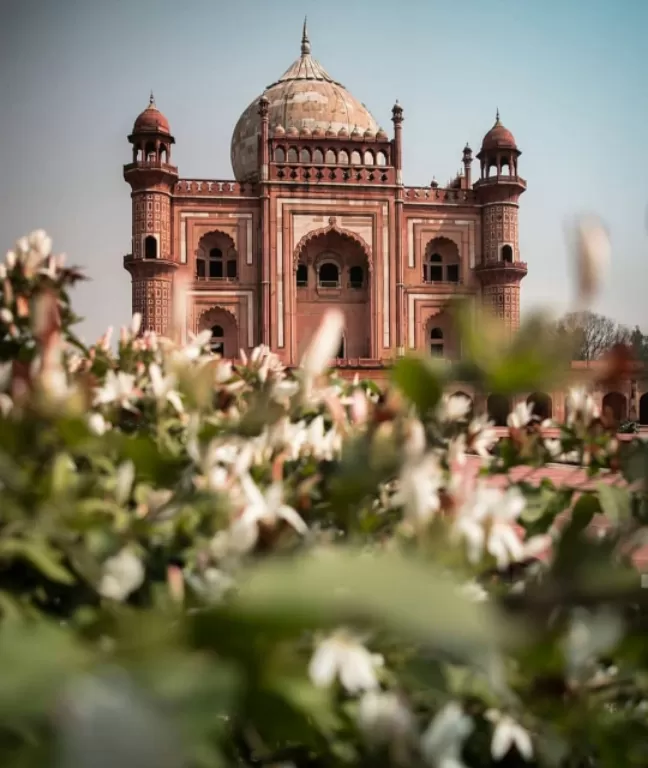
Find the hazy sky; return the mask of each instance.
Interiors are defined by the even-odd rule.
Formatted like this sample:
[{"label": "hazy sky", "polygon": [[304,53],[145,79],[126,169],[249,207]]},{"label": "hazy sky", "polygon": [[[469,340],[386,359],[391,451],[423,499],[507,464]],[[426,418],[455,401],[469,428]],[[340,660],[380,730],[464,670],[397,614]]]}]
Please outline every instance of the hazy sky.
[{"label": "hazy sky", "polygon": [[122,267],[122,255],[130,250],[131,203],[121,166],[131,158],[126,137],[137,114],[146,106],[151,87],[176,139],[174,155],[181,177],[231,178],[230,135],[242,110],[298,56],[303,15],[308,14],[313,55],[371,111],[391,134],[390,111],[396,97],[404,107],[404,182],[427,185],[434,174],[442,184],[459,168],[462,149],[467,139],[475,150],[493,122],[496,107],[521,148],[520,173],[528,180],[528,192],[521,198],[520,227],[521,252],[530,269],[522,289],[522,312],[536,305],[567,308],[571,294],[571,268],[564,240],[564,222],[578,212],[599,212],[613,237],[613,262],[606,289],[596,308],[625,323],[648,326],[648,235],[645,224],[648,199],[648,0],[400,0],[47,0],[2,0],[0,31],[0,247],[9,247],[20,234],[42,226],[54,237],[55,249],[67,253],[70,262],[83,266],[92,280],[77,291],[77,308],[86,318],[81,331],[90,342],[108,325],[126,323],[130,314],[130,278]]}]

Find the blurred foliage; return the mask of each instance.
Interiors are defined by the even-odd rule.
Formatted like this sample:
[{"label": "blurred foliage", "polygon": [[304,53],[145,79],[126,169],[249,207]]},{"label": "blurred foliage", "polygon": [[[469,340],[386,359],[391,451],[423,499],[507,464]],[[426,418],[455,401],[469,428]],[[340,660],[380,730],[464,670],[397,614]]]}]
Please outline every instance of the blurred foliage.
[{"label": "blurred foliage", "polygon": [[[6,768],[212,767],[230,765],[429,766],[647,766],[648,655],[643,641],[646,595],[630,557],[645,541],[646,500],[641,486],[648,467],[648,450],[640,439],[621,448],[588,401],[550,444],[538,419],[517,407],[507,437],[496,444],[490,424],[443,394],[452,382],[466,382],[480,398],[491,392],[514,396],[558,386],[566,380],[569,350],[558,342],[548,320],[533,315],[513,338],[491,320],[462,307],[458,316],[464,360],[450,365],[415,356],[398,361],[387,392],[368,382],[344,382],[325,372],[309,382],[305,371],[289,372],[263,347],[235,366],[208,353],[204,336],[182,347],[134,328],[122,330],[114,353],[108,336],[86,350],[75,339],[68,290],[80,276],[53,257],[44,232],[18,243],[2,270],[0,323],[0,759]],[[532,481],[531,472],[558,457],[587,467],[560,486]],[[592,535],[592,526],[603,515],[609,528],[605,536]],[[628,483],[609,484],[609,470],[620,470]],[[522,464],[529,468],[514,484],[508,473]],[[478,478],[467,470],[479,462]],[[492,490],[502,480],[509,491]]]}]

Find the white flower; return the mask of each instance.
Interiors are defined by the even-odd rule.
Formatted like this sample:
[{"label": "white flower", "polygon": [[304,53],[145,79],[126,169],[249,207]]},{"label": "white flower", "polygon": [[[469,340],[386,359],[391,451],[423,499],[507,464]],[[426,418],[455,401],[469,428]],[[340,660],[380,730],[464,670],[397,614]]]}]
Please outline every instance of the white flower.
[{"label": "white flower", "polygon": [[314,335],[301,361],[301,366],[307,378],[311,380],[324,372],[335,356],[341,342],[344,325],[344,315],[339,309],[327,309],[321,323]]},{"label": "white flower", "polygon": [[461,751],[464,742],[473,730],[474,726],[471,718],[464,713],[460,704],[456,702],[451,702],[441,709],[436,715],[421,738],[421,750],[426,761],[435,768],[465,768],[461,759]]},{"label": "white flower", "polygon": [[175,388],[176,378],[173,374],[163,376],[160,366],[154,362],[149,365],[149,376],[153,393],[158,402],[168,401],[178,413],[182,413],[184,409],[179,393]]},{"label": "white flower", "polygon": [[399,697],[395,693],[369,690],[361,698],[358,711],[358,724],[360,729],[373,744],[383,744],[406,739],[414,730],[414,719],[411,712]]},{"label": "white flower", "polygon": [[9,250],[6,254],[5,260],[6,266],[9,270],[13,269],[16,263],[16,254],[14,250]]},{"label": "white flower", "polygon": [[28,237],[28,249],[33,251],[42,259],[44,259],[51,254],[52,240],[44,230],[40,229],[32,232]]},{"label": "white flower", "polygon": [[130,330],[133,337],[136,337],[139,333],[142,323],[142,317],[141,313],[135,312],[132,317]]},{"label": "white flower", "polygon": [[7,416],[13,407],[13,402],[11,398],[8,394],[4,393],[0,393],[0,413],[3,417]]},{"label": "white flower", "polygon": [[235,581],[230,575],[219,569],[213,567],[205,569],[201,574],[190,574],[186,577],[189,584],[194,590],[209,602],[213,603],[217,603],[221,602],[223,598],[235,585]]},{"label": "white flower", "polygon": [[563,646],[569,673],[572,677],[578,678],[587,670],[588,664],[601,654],[614,647],[622,635],[623,629],[623,623],[618,613],[608,609],[600,609],[595,613],[591,613],[583,609],[576,609],[573,614],[571,625]]},{"label": "white flower", "polygon": [[119,466],[116,473],[116,478],[115,495],[116,501],[120,504],[124,504],[129,500],[135,476],[135,467],[132,461],[126,461]]},{"label": "white flower", "polygon": [[554,458],[558,457],[562,451],[562,441],[558,438],[546,438],[544,441],[545,448],[551,457]]},{"label": "white flower", "polygon": [[460,594],[474,602],[483,602],[488,600],[488,592],[477,582],[473,580],[460,586],[458,590]]},{"label": "white flower", "polygon": [[337,677],[347,692],[354,694],[363,691],[376,690],[379,686],[375,668],[382,666],[383,660],[381,656],[370,653],[358,640],[343,631],[338,631],[320,643],[316,649],[309,666],[309,674],[312,681],[317,687],[329,687]]},{"label": "white flower", "polygon": [[494,709],[489,709],[484,716],[495,725],[491,745],[491,754],[494,760],[502,760],[514,745],[520,755],[528,762],[533,758],[533,747],[531,738],[527,730],[511,717]]},{"label": "white flower", "polygon": [[117,373],[109,369],[106,377],[104,385],[96,391],[95,400],[95,405],[116,403],[123,408],[132,410],[133,408],[131,401],[135,394],[135,378],[132,374],[128,374],[121,371]]},{"label": "white flower", "polygon": [[90,430],[95,434],[99,436],[103,435],[110,427],[110,425],[100,413],[94,412],[89,415],[87,419]]},{"label": "white flower", "polygon": [[467,435],[468,444],[470,448],[483,458],[490,458],[490,451],[497,440],[497,434],[494,428],[493,422],[489,420],[487,415],[482,415],[473,419],[468,426]]},{"label": "white flower", "polygon": [[0,311],[0,320],[8,325],[12,323],[14,318],[13,317],[13,313],[7,308],[2,308]]},{"label": "white flower", "polygon": [[505,491],[479,484],[473,493],[460,508],[455,523],[455,535],[466,540],[469,560],[474,563],[478,562],[486,551],[496,559],[499,568],[505,568],[513,561],[518,561],[524,557],[525,549],[514,524],[526,505],[525,497],[515,486]]},{"label": "white flower", "polygon": [[412,460],[418,459],[423,456],[425,451],[427,442],[425,428],[419,419],[411,418],[406,421],[404,429],[405,433],[403,447],[404,453],[407,459]]},{"label": "white flower", "polygon": [[196,335],[190,333],[191,341],[180,350],[180,357],[185,360],[190,362],[198,359],[205,353],[206,349],[205,349],[211,338],[211,330],[207,329]]},{"label": "white flower", "polygon": [[597,294],[610,260],[611,247],[608,233],[598,218],[588,217],[580,220],[576,226],[576,260],[579,297],[582,302],[586,304]]},{"label": "white flower", "polygon": [[440,508],[439,491],[443,484],[443,473],[435,455],[429,454],[418,461],[406,462],[401,471],[396,492],[392,497],[392,505],[397,506],[403,506],[406,518],[417,527],[427,524]]},{"label": "white flower", "polygon": [[229,530],[229,543],[231,549],[241,554],[249,551],[254,548],[258,539],[260,525],[273,527],[283,520],[302,536],[308,532],[308,527],[298,513],[291,507],[283,503],[283,487],[281,483],[272,484],[263,494],[247,472],[240,479],[241,487],[246,501],[246,505],[243,511],[232,523]]},{"label": "white flower", "polygon": [[130,550],[125,548],[116,555],[108,559],[104,564],[101,579],[98,590],[103,597],[119,601],[125,600],[130,594],[138,589],[144,581],[145,571],[140,559]]},{"label": "white flower", "polygon": [[588,426],[595,419],[599,417],[599,410],[592,396],[583,388],[574,388],[570,390],[566,399],[567,421],[568,426]]},{"label": "white flower", "polygon": [[530,422],[533,415],[533,403],[519,402],[508,416],[507,423],[510,428],[517,429],[522,429]]},{"label": "white flower", "polygon": [[444,395],[437,409],[438,416],[441,421],[450,422],[464,420],[468,417],[472,404],[470,398],[463,394],[455,394],[451,396]]}]

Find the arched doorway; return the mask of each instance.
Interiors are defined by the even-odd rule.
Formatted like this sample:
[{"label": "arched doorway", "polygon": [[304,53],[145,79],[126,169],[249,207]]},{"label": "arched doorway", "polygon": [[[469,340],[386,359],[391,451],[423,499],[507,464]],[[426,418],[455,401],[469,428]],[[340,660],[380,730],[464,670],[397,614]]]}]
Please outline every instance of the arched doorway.
[{"label": "arched doorway", "polygon": [[533,415],[542,421],[553,418],[552,417],[553,410],[551,397],[547,393],[539,392],[533,392],[527,399],[527,404],[532,405]]},{"label": "arched doorway", "polygon": [[493,422],[496,427],[506,427],[509,414],[511,410],[510,400],[506,396],[499,394],[490,394],[487,400],[487,411],[489,419]]},{"label": "arched doorway", "polygon": [[648,393],[644,393],[641,397],[639,401],[639,425],[648,425]]},{"label": "arched doorway", "polygon": [[344,340],[337,355],[347,359],[372,357],[372,288],[370,255],[360,239],[351,233],[332,226],[306,237],[298,246],[295,255],[295,300],[294,337],[296,344],[297,360],[303,354],[326,310],[332,306],[339,308],[345,315],[345,327]]},{"label": "arched doorway", "polygon": [[610,392],[603,397],[602,404],[602,413],[608,420],[618,424],[627,418],[627,399],[622,393],[616,392]]},{"label": "arched doorway", "polygon": [[219,307],[212,307],[204,312],[200,317],[198,331],[203,331],[207,329],[211,330],[210,347],[211,351],[225,358],[234,359],[238,357],[240,348],[239,335],[235,317],[226,309]]}]

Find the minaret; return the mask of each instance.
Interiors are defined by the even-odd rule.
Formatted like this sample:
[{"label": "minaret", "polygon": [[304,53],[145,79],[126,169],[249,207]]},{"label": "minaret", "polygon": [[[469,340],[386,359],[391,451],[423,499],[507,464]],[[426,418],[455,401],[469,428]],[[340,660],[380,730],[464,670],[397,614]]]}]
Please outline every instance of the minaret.
[{"label": "minaret", "polygon": [[129,141],[133,147],[132,162],[124,166],[124,177],[132,189],[132,253],[125,257],[124,266],[132,277],[132,310],[142,314],[142,330],[153,330],[162,335],[171,334],[173,275],[177,267],[171,251],[171,195],[178,176],[177,168],[171,164],[171,146],[174,142],[167,120],[157,108],[152,92],[149,105],[136,119]]},{"label": "minaret", "polygon": [[482,253],[474,272],[481,282],[483,304],[490,310],[513,332],[520,326],[520,283],[527,273],[527,265],[520,260],[518,233],[519,196],[526,190],[526,182],[518,176],[518,159],[521,153],[511,132],[502,125],[498,109],[494,126],[485,136],[477,158],[480,162],[480,179],[473,185],[482,206]]}]

